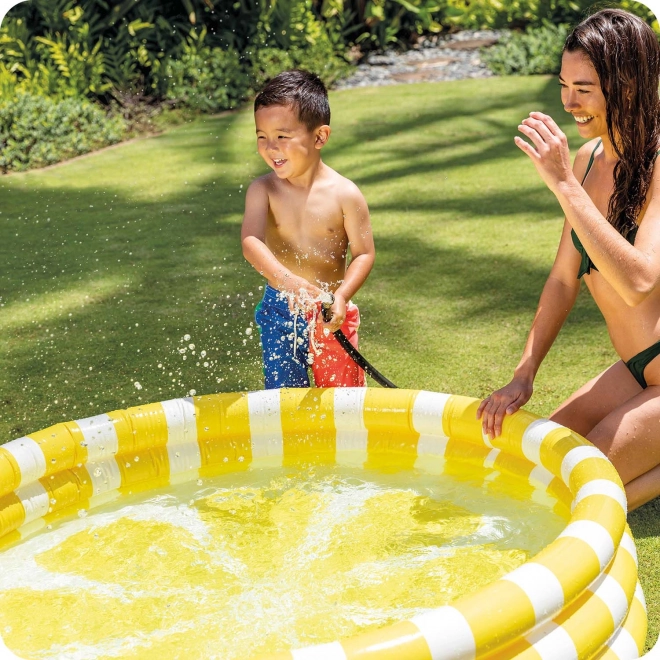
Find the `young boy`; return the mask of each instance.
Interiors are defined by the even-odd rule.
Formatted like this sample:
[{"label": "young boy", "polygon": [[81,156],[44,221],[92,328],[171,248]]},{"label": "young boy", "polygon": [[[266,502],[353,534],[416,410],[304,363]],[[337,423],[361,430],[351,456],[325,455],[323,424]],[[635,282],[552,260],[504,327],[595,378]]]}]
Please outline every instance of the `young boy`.
[{"label": "young boy", "polygon": [[[269,82],[256,97],[254,107],[258,151],[273,172],[254,180],[248,189],[242,231],[243,256],[269,281],[264,296],[256,310],[256,322],[260,329],[266,389],[282,387],[309,387],[307,368],[311,366],[317,387],[364,386],[364,374],[346,354],[332,333],[340,328],[356,348],[358,343],[359,310],[350,300],[365,281],[374,263],[375,251],[367,204],[358,187],[322,162],[321,151],[330,136],[330,111],[326,89],[319,77],[307,72],[296,70],[282,73]],[[321,314],[321,301],[332,301],[331,320],[324,324]],[[351,261],[347,268],[347,253],[350,245]]]}]

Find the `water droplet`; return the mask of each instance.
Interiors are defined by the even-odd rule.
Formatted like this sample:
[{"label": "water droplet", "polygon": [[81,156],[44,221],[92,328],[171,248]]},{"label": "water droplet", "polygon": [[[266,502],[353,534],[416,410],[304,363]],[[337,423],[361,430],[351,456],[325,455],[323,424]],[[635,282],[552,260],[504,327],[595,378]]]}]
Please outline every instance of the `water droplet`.
[{"label": "water droplet", "polygon": [[87,516],[87,511],[84,509],[82,509],[78,511],[78,517],[83,518]]},{"label": "water droplet", "polygon": [[139,460],[139,456],[135,456],[134,458],[134,462],[139,462],[140,458]]}]

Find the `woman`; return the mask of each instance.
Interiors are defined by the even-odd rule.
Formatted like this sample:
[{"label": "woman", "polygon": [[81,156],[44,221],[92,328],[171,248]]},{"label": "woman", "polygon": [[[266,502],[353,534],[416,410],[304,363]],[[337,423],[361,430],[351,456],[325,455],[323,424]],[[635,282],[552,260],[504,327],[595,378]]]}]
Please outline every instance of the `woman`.
[{"label": "woman", "polygon": [[567,139],[550,116],[534,111],[517,128],[532,144],[517,136],[514,143],[529,156],[545,183],[557,197],[566,218],[555,262],[545,285],[521,360],[510,383],[487,397],[477,410],[485,432],[494,438],[500,434],[504,416],[516,411],[531,398],[534,378],[576,299],[582,277],[604,317],[613,345],[621,360],[587,383],[559,406],[550,419],[583,435],[604,452],[613,463],[626,487],[630,510],[660,494],[660,272],[660,168],[653,167],[660,144],[660,104],[657,91],[660,77],[660,50],[657,37],[642,20],[622,10],[606,9],[590,16],[573,30],[565,42],[559,81],[564,109],[574,116],[580,136],[589,140],[579,151],[571,169]]}]

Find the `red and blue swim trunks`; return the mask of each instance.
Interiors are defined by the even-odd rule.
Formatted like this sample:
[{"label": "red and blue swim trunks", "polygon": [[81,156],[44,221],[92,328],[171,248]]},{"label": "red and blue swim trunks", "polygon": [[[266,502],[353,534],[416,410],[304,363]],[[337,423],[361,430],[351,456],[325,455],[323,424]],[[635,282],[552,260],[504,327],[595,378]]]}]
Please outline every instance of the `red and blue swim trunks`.
[{"label": "red and blue swim trunks", "polygon": [[[290,311],[286,294],[268,285],[263,298],[255,310],[255,319],[260,331],[266,389],[286,387],[310,387],[308,369],[311,368],[316,387],[365,387],[365,374],[346,353],[332,333],[325,335],[321,312],[321,304],[317,302],[317,309],[305,315],[302,311],[294,314]],[[354,347],[358,349],[358,331],[360,320],[358,306],[348,302],[346,317],[341,329]]]}]

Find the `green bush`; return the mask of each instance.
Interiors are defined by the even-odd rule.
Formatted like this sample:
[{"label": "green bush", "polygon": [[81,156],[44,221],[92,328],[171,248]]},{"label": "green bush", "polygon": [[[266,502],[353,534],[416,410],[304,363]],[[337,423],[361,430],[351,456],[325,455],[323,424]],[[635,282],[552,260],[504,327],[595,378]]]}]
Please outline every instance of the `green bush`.
[{"label": "green bush", "polygon": [[233,49],[223,49],[206,45],[204,41],[206,34],[205,29],[198,37],[193,29],[183,48],[180,56],[169,60],[165,67],[166,76],[168,81],[166,96],[179,107],[204,112],[214,112],[234,108],[244,100],[249,88],[246,72],[240,61],[238,52]]},{"label": "green bush", "polygon": [[[159,92],[153,85],[155,79],[161,72],[162,62],[178,50],[190,28],[198,19],[199,7],[193,7],[192,13],[185,5],[204,5],[203,0],[135,0],[119,3],[108,3],[97,0],[32,0],[17,5],[9,11],[0,28],[0,61],[17,75],[19,83],[35,77],[43,66],[57,74],[53,81],[58,96],[85,96],[107,102],[114,89],[130,93]],[[44,78],[44,71],[38,77]]]},{"label": "green bush", "polygon": [[305,69],[317,75],[329,86],[340,78],[344,77],[350,73],[351,67],[345,60],[337,56],[334,52],[330,42],[324,35],[314,43],[299,47],[292,48],[290,52],[294,65],[298,68]]},{"label": "green bush", "polygon": [[287,51],[276,48],[262,48],[257,50],[252,56],[251,65],[251,70],[254,89],[259,90],[268,81],[281,72],[295,67],[292,57]]},{"label": "green bush", "polygon": [[312,0],[281,0],[262,12],[262,19],[255,34],[250,40],[251,61],[253,84],[257,90],[267,81],[282,71],[295,67],[308,70],[318,75],[327,85],[331,85],[337,79],[349,73],[351,67],[339,53],[343,53],[347,47],[346,43],[340,40],[336,31],[333,34],[332,25],[324,22],[314,13]]},{"label": "green bush", "polygon": [[483,53],[483,60],[492,72],[498,75],[556,74],[560,71],[562,49],[569,30],[569,26],[546,24],[538,28],[528,28],[524,33],[512,32],[502,38],[499,43]]},{"label": "green bush", "polygon": [[445,27],[453,27],[463,29],[482,29],[486,28],[499,29],[509,28],[520,29],[530,26],[539,27],[548,22],[554,24],[576,24],[592,11],[605,6],[615,6],[637,14],[658,30],[658,25],[651,10],[643,4],[634,0],[620,0],[616,2],[598,2],[598,0],[437,0],[441,6],[437,19]]},{"label": "green bush", "polygon": [[[368,49],[410,44],[415,36],[455,29],[540,27],[540,29],[510,36],[483,56],[492,70],[500,74],[556,72],[565,29],[550,25],[577,23],[585,14],[594,0],[231,0],[127,0],[109,3],[104,0],[32,0],[13,6],[0,27],[0,103],[3,115],[0,170],[35,168],[116,140],[117,136],[155,130],[162,109],[170,109],[169,118],[194,112],[215,112],[235,107],[282,70],[298,67],[317,73],[328,86],[351,71],[349,62]],[[620,0],[614,4],[638,14],[659,30],[649,9],[634,0]],[[81,109],[80,125],[95,125],[98,132],[71,131],[71,139],[60,139],[60,132],[75,123],[73,107]],[[25,119],[15,114],[18,107],[25,108]],[[36,97],[51,99],[42,108]],[[58,127],[52,118],[67,115]],[[34,136],[24,127],[35,125]],[[45,124],[38,115],[43,110]]]},{"label": "green bush", "polygon": [[533,23],[538,5],[537,0],[505,0],[501,2],[492,2],[492,0],[444,0],[443,22],[447,25],[462,29],[502,29],[513,25],[522,26]]},{"label": "green bush", "polygon": [[258,91],[267,82],[280,73],[293,68],[300,68],[316,74],[329,86],[338,79],[350,73],[351,66],[344,60],[335,55],[329,43],[320,41],[314,44],[310,44],[305,47],[295,47],[288,51],[272,48],[264,48],[256,51],[251,61],[251,77],[254,91]]},{"label": "green bush", "polygon": [[14,97],[0,102],[0,172],[5,173],[12,171],[21,171],[53,164],[120,141],[124,132],[124,123],[120,117],[109,117],[103,109],[84,99],[67,99],[60,101],[24,93],[20,93]]},{"label": "green bush", "polygon": [[[357,20],[360,24],[355,42],[366,46],[370,45],[382,49],[394,43],[407,43],[413,34],[437,33],[442,30],[441,20],[444,14],[442,0],[367,0],[361,4],[361,11],[353,14],[353,21]],[[345,3],[344,6],[353,4],[357,9],[358,3]]]}]

